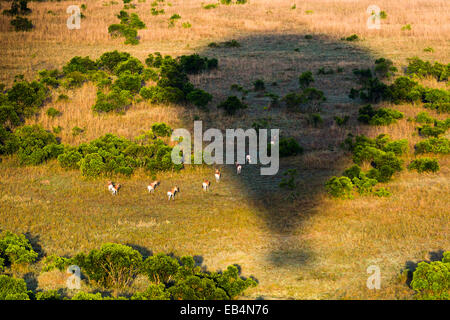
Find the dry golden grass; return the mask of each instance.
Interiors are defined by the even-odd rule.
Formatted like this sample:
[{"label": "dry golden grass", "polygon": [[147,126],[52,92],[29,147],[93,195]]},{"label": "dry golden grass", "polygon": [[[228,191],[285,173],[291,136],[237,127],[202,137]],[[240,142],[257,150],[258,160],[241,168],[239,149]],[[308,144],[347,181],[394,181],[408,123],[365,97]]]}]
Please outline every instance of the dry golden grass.
[{"label": "dry golden grass", "polygon": [[[257,119],[269,117],[271,126],[297,138],[307,151],[304,155],[282,161],[280,172],[287,168],[298,168],[299,186],[294,200],[277,187],[282,176],[260,177],[257,168],[245,167],[242,177],[237,177],[231,169],[224,167],[224,180],[219,184],[213,183],[210,193],[202,193],[200,184],[203,178],[212,179],[212,167],[189,168],[178,174],[162,173],[157,176],[163,183],[152,197],[145,190],[149,178],[146,172],[138,172],[131,178],[116,177],[124,186],[118,197],[112,198],[106,190],[104,179],[86,180],[76,171],[63,171],[55,161],[36,167],[19,167],[14,157],[4,158],[0,166],[0,228],[34,235],[47,254],[71,254],[96,247],[108,241],[137,245],[158,252],[173,252],[178,255],[201,255],[208,269],[222,269],[232,263],[240,264],[244,275],[254,275],[259,281],[258,287],[247,291],[247,297],[312,299],[333,298],[406,299],[412,295],[401,272],[406,262],[427,259],[430,251],[449,250],[449,157],[439,157],[441,172],[434,174],[419,174],[405,170],[386,186],[394,193],[390,198],[358,197],[353,200],[334,200],[324,194],[324,182],[351,164],[349,155],[337,148],[349,132],[373,136],[386,132],[396,139],[409,139],[411,150],[420,137],[414,134],[415,124],[406,120],[424,109],[409,105],[394,106],[405,114],[405,119],[388,127],[359,126],[356,120],[359,105],[347,98],[348,90],[355,85],[352,68],[372,66],[375,57],[391,58],[398,67],[406,66],[406,59],[415,55],[425,59],[449,63],[450,5],[446,0],[424,1],[396,1],[380,0],[376,4],[389,15],[382,23],[381,30],[368,30],[366,9],[373,1],[297,1],[295,10],[290,9],[294,1],[251,1],[246,5],[222,6],[209,10],[201,9],[200,1],[180,0],[165,6],[166,14],[155,17],[150,14],[150,1],[138,5],[137,12],[148,28],[139,32],[141,43],[137,46],[125,46],[122,39],[109,39],[107,26],[116,22],[121,5],[103,6],[103,1],[89,1],[81,29],[72,31],[66,28],[66,2],[30,3],[33,12],[30,17],[37,28],[29,33],[10,32],[9,18],[0,15],[0,81],[11,85],[15,74],[22,73],[31,80],[39,69],[61,68],[71,57],[78,55],[96,58],[106,51],[115,50],[127,51],[142,60],[153,51],[176,56],[193,52],[218,57],[220,70],[191,77],[193,84],[212,93],[214,98],[210,113],[172,106],[133,105],[124,115],[93,115],[91,108],[95,101],[95,88],[89,84],[68,93],[71,101],[63,103],[53,101],[45,106],[41,115],[27,122],[42,124],[46,129],[62,126],[61,138],[64,143],[77,144],[110,132],[131,138],[148,129],[153,122],[168,122],[171,126],[191,128],[195,115],[204,121],[204,126],[221,128],[248,127]],[[253,80],[260,78],[265,80],[268,91],[282,96],[297,87],[297,76],[310,69],[314,73],[322,66],[343,67],[345,72],[327,76],[315,76],[314,87],[324,91],[327,98],[321,113],[324,119],[323,128],[313,128],[307,124],[305,115],[288,113],[281,109],[263,110],[270,100],[252,92],[247,99],[250,108],[235,118],[226,117],[213,106],[231,94],[230,84],[237,83],[250,90]],[[381,267],[382,289],[375,292],[366,289],[367,268],[371,263]],[[243,46],[238,49],[207,49],[208,42],[220,42],[236,38]],[[52,283],[62,283],[59,273],[39,276],[39,286],[53,289]],[[181,187],[180,197],[171,203],[166,200],[165,192],[175,184]],[[348,126],[341,128],[334,125],[333,116],[347,114],[352,116]],[[168,17],[177,12],[182,18],[174,28],[167,28]],[[357,33],[364,40],[346,44],[338,39]],[[62,111],[62,116],[52,119],[44,114],[50,106]],[[73,137],[71,130],[76,126],[86,129],[82,135]],[[193,27],[185,30],[180,24],[188,20]],[[428,86],[445,86],[430,80],[424,80]],[[410,23],[412,31],[401,31],[401,26]],[[411,154],[403,158],[407,164],[415,157]],[[304,40],[305,33],[314,35],[314,40]],[[426,47],[434,48],[434,53],[423,52]]]}]

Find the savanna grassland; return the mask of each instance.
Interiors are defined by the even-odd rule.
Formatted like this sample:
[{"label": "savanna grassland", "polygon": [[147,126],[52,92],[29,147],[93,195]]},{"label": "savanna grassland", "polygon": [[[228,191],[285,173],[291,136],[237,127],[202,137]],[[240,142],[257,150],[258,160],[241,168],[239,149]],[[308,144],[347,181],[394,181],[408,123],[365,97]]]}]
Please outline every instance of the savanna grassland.
[{"label": "savanna grassland", "polygon": [[[390,58],[402,76],[410,56],[446,64],[450,62],[450,2],[445,0],[365,1],[338,0],[332,1],[254,0],[242,5],[222,5],[206,10],[198,0],[167,0],[158,4],[166,13],[156,16],[151,14],[151,1],[135,2],[137,12],[148,27],[139,31],[140,44],[125,46],[123,38],[111,39],[107,27],[115,22],[123,4],[93,0],[69,2],[87,5],[79,31],[66,28],[68,2],[29,2],[30,19],[36,27],[31,32],[13,32],[7,16],[0,16],[0,81],[10,87],[17,73],[31,81],[41,69],[60,69],[75,55],[96,59],[105,51],[125,51],[143,61],[152,52],[175,56],[194,53],[219,59],[219,69],[189,76],[190,82],[214,96],[207,113],[192,106],[154,105],[144,101],[134,104],[123,114],[95,114],[92,110],[96,97],[96,87],[90,82],[75,90],[59,88],[52,91],[52,97],[35,117],[27,119],[26,124],[39,124],[49,130],[60,125],[62,130],[58,135],[63,143],[77,145],[110,133],[130,139],[136,137],[156,122],[165,122],[173,128],[193,128],[194,119],[202,119],[204,128],[250,128],[255,121],[264,120],[287,136],[294,137],[305,150],[304,154],[281,159],[279,174],[272,176],[259,176],[259,166],[244,166],[242,175],[237,176],[233,167],[223,166],[223,178],[220,183],[213,182],[209,192],[201,192],[202,179],[214,180],[214,166],[189,166],[177,173],[167,172],[155,174],[162,185],[150,196],[146,189],[153,176],[141,169],[129,177],[112,177],[123,185],[117,197],[112,197],[106,186],[108,178],[86,179],[76,170],[63,170],[54,159],[39,166],[20,166],[16,156],[3,156],[0,165],[0,229],[27,234],[46,254],[70,255],[97,247],[106,242],[128,244],[158,252],[200,256],[203,265],[212,271],[237,263],[245,276],[254,276],[260,284],[245,291],[245,298],[291,299],[411,299],[414,292],[407,286],[408,276],[404,271],[407,265],[432,258],[435,253],[450,249],[450,172],[448,155],[432,155],[439,160],[440,172],[420,173],[404,169],[385,185],[393,195],[385,198],[358,195],[353,199],[335,199],[326,194],[324,183],[351,165],[351,154],[339,147],[349,133],[364,134],[372,138],[384,132],[394,139],[408,139],[410,150],[421,140],[414,122],[406,120],[425,110],[417,105],[382,102],[376,105],[404,112],[404,118],[388,126],[368,126],[357,121],[358,109],[364,104],[348,97],[351,88],[357,86],[353,68],[372,68],[376,58]],[[270,107],[270,98],[253,90],[253,81],[263,78],[268,92],[283,96],[298,87],[298,76],[305,71],[313,72],[315,88],[323,91],[327,99],[321,106],[322,125],[312,126],[306,113],[290,112],[283,107]],[[229,87],[238,84],[249,90],[245,103],[249,106],[234,116],[228,116],[215,107],[233,93]],[[366,8],[374,3],[387,13],[379,30],[368,29]],[[298,182],[294,193],[278,187],[283,171],[297,168]],[[366,286],[368,265],[379,265],[382,277],[380,290],[369,290]],[[38,288],[54,288],[62,276],[56,272],[40,274],[34,269]],[[448,83],[426,78],[419,81],[428,87],[448,89]],[[241,44],[238,48],[208,47],[211,42],[222,43],[233,39]],[[167,201],[166,193],[174,184],[181,188],[176,201]],[[334,116],[350,116],[347,126],[337,126]],[[331,74],[316,74],[321,66],[342,70]],[[182,17],[173,27],[168,26],[169,17],[176,13]],[[57,117],[49,117],[45,111],[52,107],[63,112]],[[412,151],[401,157],[407,165],[416,157]],[[361,40],[352,42],[340,40],[356,33]],[[435,119],[444,120],[446,115],[427,110]],[[58,94],[66,94],[70,100],[57,102]],[[71,132],[75,126],[85,130],[77,136]],[[412,30],[401,30],[408,23]],[[192,27],[182,27],[188,21]]]}]

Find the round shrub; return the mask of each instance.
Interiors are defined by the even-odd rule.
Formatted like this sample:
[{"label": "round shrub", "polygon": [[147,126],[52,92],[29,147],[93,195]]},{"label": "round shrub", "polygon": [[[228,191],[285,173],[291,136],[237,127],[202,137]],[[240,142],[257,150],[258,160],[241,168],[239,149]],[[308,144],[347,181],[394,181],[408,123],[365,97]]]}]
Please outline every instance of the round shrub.
[{"label": "round shrub", "polygon": [[82,156],[78,151],[74,150],[69,150],[57,156],[57,159],[61,167],[68,169],[78,169],[79,167],[79,162],[82,158]]},{"label": "round shrub", "polygon": [[30,126],[24,126],[16,130],[15,135],[17,137],[19,149],[18,152],[18,157],[21,164],[27,164],[36,165],[41,163],[53,156],[53,155],[48,153],[48,148],[46,151],[45,147],[52,144],[57,144],[57,140],[53,134],[47,131],[38,125],[34,125]]},{"label": "round shrub", "polygon": [[31,263],[35,261],[38,255],[33,249],[29,241],[23,234],[17,235],[9,231],[5,231],[0,234],[0,261],[3,263],[0,263],[0,271],[3,265],[14,264],[26,264]]},{"label": "round shrub", "polygon": [[133,74],[139,74],[143,71],[144,67],[142,63],[136,58],[132,57],[130,57],[125,61],[119,62],[115,68],[114,69],[114,74],[119,75],[123,72],[127,71]]},{"label": "round shrub", "polygon": [[15,31],[28,31],[32,30],[33,26],[32,22],[28,19],[23,17],[18,16],[16,17],[10,21],[10,24],[14,27]]},{"label": "round shrub", "polygon": [[281,138],[279,142],[279,156],[282,157],[294,156],[303,153],[303,149],[299,144],[294,138],[290,137],[291,138]]},{"label": "round shrub", "polygon": [[0,300],[30,300],[29,295],[31,292],[27,290],[26,284],[23,279],[18,279],[5,275],[0,275]]},{"label": "round shrub", "polygon": [[411,170],[416,170],[420,173],[425,172],[435,172],[439,171],[440,167],[438,162],[437,159],[427,158],[419,158],[414,160],[408,165],[408,169]]},{"label": "round shrub", "polygon": [[97,62],[99,66],[110,72],[113,72],[119,63],[126,61],[130,58],[130,54],[126,52],[118,52],[116,49],[115,51],[107,52],[103,53],[100,57]]},{"label": "round shrub", "polygon": [[64,74],[68,75],[69,74],[76,71],[84,74],[88,72],[89,71],[93,71],[98,69],[96,62],[90,59],[87,55],[87,57],[74,56],[64,67],[63,65],[63,70]]},{"label": "round shrub", "polygon": [[143,263],[142,268],[143,273],[153,282],[157,284],[162,283],[166,283],[174,279],[180,265],[178,261],[174,258],[168,256],[162,253],[152,256],[148,257]]},{"label": "round shrub", "polygon": [[443,261],[436,261],[428,263],[426,262],[420,262],[413,274],[413,278],[411,282],[411,288],[417,292],[416,298],[420,300],[450,300],[450,252],[448,251],[444,253]]},{"label": "round shrub", "polygon": [[334,176],[328,181],[327,182],[325,186],[328,193],[334,197],[345,198],[352,198],[353,183],[352,182],[348,177],[338,177]]},{"label": "round shrub", "polygon": [[170,293],[165,290],[165,285],[163,284],[154,285],[156,284],[150,284],[148,288],[143,292],[138,292],[134,294],[131,298],[131,300],[170,300]]},{"label": "round shrub", "polygon": [[186,96],[187,101],[193,104],[198,107],[203,108],[211,101],[212,101],[212,95],[205,91],[200,89],[196,89],[192,91]]},{"label": "round shrub", "polygon": [[19,146],[17,137],[10,131],[6,129],[3,125],[0,125],[0,155],[5,154],[12,154],[16,152],[18,150]]},{"label": "round shrub", "polygon": [[95,249],[86,254],[82,253],[75,256],[74,261],[90,279],[107,288],[123,288],[129,285],[140,269],[142,262],[142,257],[140,253],[134,249],[125,245],[111,243],[107,243],[102,245],[100,249]]},{"label": "round shrub", "polygon": [[129,71],[125,71],[120,73],[118,78],[116,80],[113,85],[113,90],[122,91],[122,90],[126,90],[133,93],[138,93],[141,88],[142,80],[140,75],[134,74],[133,74]]},{"label": "round shrub", "polygon": [[299,84],[302,89],[306,89],[314,80],[312,73],[313,72],[308,71],[307,72],[303,72],[299,77]]},{"label": "round shrub", "polygon": [[225,110],[225,113],[229,115],[233,115],[235,114],[237,110],[244,109],[248,107],[246,104],[242,103],[242,101],[235,96],[230,96],[224,101],[220,103],[217,107],[217,108],[221,108]]},{"label": "round shrub", "polygon": [[79,164],[81,171],[82,175],[89,177],[95,177],[99,175],[105,171],[105,163],[103,162],[103,158],[97,153],[92,153],[87,155],[82,159],[80,160]]},{"label": "round shrub", "polygon": [[50,108],[46,111],[46,113],[48,116],[53,118],[60,115],[61,113],[60,111],[52,107]]},{"label": "round shrub", "polygon": [[167,124],[163,123],[154,123],[151,128],[153,133],[157,136],[160,137],[169,137],[172,133],[172,129]]}]

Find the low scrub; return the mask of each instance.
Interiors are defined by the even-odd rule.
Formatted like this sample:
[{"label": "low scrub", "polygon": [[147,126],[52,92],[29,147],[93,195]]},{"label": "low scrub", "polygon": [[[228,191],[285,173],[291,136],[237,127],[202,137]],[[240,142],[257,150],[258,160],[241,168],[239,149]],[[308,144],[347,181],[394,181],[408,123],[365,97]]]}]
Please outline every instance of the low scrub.
[{"label": "low scrub", "polygon": [[241,101],[240,99],[235,96],[230,96],[224,101],[220,103],[217,107],[218,108],[224,109],[225,113],[229,115],[233,115],[239,110],[247,108],[248,106]]},{"label": "low scrub", "polygon": [[433,137],[428,139],[421,141],[415,145],[415,153],[418,154],[428,153],[443,154],[449,154],[450,152],[450,140],[444,137],[436,138],[437,137]]},{"label": "low scrub", "polygon": [[359,109],[358,121],[368,124],[373,125],[388,125],[394,123],[399,119],[403,119],[404,114],[394,109],[382,108],[376,110],[369,104]]},{"label": "low scrub", "polygon": [[420,158],[413,160],[408,166],[409,171],[410,170],[415,170],[419,172],[419,173],[428,172],[434,172],[432,173],[439,171],[440,167],[438,162],[437,159],[427,158]]},{"label": "low scrub", "polygon": [[443,253],[443,258],[441,261],[425,262],[420,262],[413,273],[413,277],[410,285],[413,290],[416,291],[416,299],[421,300],[450,300],[450,251],[448,251]]},{"label": "low scrub", "polygon": [[[81,270],[90,280],[107,289],[122,289],[129,286],[138,274],[146,275],[151,283],[144,291],[134,293],[131,300],[212,300],[217,299],[224,300],[235,299],[243,293],[247,288],[257,286],[256,282],[252,278],[245,279],[240,276],[237,266],[229,266],[222,272],[208,272],[197,265],[191,256],[186,256],[179,258],[161,253],[150,256],[144,260],[140,253],[129,246],[111,243],[106,243],[99,249],[95,249],[87,253],[80,253],[71,258],[64,258],[56,256],[50,256],[45,259],[43,271],[49,271],[55,268],[65,270],[71,263],[80,266]],[[98,293],[94,294],[81,291],[71,299],[83,300],[126,299],[125,297],[107,298]]]}]

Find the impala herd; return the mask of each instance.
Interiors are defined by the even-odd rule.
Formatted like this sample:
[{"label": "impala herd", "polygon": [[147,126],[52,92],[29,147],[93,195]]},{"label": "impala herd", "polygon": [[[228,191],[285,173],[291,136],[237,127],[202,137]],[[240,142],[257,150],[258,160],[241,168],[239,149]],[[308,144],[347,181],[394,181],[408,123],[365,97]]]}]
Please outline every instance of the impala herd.
[{"label": "impala herd", "polygon": [[[117,184],[113,183],[112,181],[108,181],[108,191],[113,195],[117,195],[121,185],[117,183]],[[168,200],[175,200],[175,195],[180,192],[179,186],[175,186],[167,192]],[[156,188],[160,185],[160,181],[155,180],[147,186],[148,193],[154,193]],[[208,191],[211,184],[211,182],[205,179],[202,184],[202,188],[204,191]],[[219,169],[215,169],[215,179],[218,184],[221,178],[221,173]],[[242,165],[235,162],[236,169],[236,173],[240,176],[242,169]],[[246,160],[247,163],[251,163],[250,155],[247,155]]]}]

